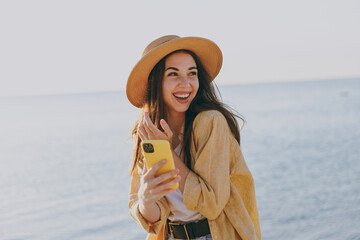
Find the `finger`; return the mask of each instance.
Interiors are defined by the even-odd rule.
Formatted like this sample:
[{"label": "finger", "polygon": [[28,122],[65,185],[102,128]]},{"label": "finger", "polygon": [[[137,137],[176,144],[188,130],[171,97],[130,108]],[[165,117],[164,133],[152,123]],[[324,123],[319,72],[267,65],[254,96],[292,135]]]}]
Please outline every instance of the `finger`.
[{"label": "finger", "polygon": [[143,131],[145,130],[139,129],[138,128],[138,133],[141,140],[143,141],[144,140],[148,140],[146,136],[145,136]]},{"label": "finger", "polygon": [[145,112],[142,120],[144,125],[150,125],[151,122],[152,124],[151,118],[150,120],[149,113],[147,112]]},{"label": "finger", "polygon": [[161,119],[160,122],[161,127],[165,130],[164,131],[168,138],[170,138],[174,135],[173,134],[170,127],[164,119]]},{"label": "finger", "polygon": [[148,112],[145,112],[144,117],[144,124],[148,131],[154,134],[156,134],[160,132],[161,132],[153,123],[150,118]]},{"label": "finger", "polygon": [[155,189],[160,192],[166,190],[170,188],[181,180],[181,176],[179,175],[177,176],[173,179],[170,181],[166,183],[161,185],[153,190],[152,190],[154,193]]},{"label": "finger", "polygon": [[141,133],[144,137],[145,140],[150,139],[150,132],[147,128],[144,122],[145,122],[143,119],[139,127],[139,131],[141,131]]},{"label": "finger", "polygon": [[174,189],[172,188],[171,187],[180,181],[181,177],[181,176],[179,175],[170,181],[164,184],[152,189],[151,193],[154,195],[166,195],[168,191]]},{"label": "finger", "polygon": [[149,140],[151,135],[152,133],[152,132],[149,128],[146,122],[145,117],[142,121],[141,128],[143,131],[143,133]]},{"label": "finger", "polygon": [[142,175],[145,175],[147,172],[148,171],[145,160],[143,160],[143,164],[144,162],[143,168]]},{"label": "finger", "polygon": [[143,121],[141,120],[138,125],[137,130],[139,131],[143,126]]},{"label": "finger", "polygon": [[149,185],[152,187],[159,185],[161,185],[161,183],[171,179],[172,178],[177,177],[175,176],[179,173],[179,169],[175,169],[175,170],[165,173],[153,179]]},{"label": "finger", "polygon": [[154,178],[158,170],[164,165],[165,165],[166,161],[167,160],[163,160],[159,162],[150,168],[147,173],[145,177],[146,178],[145,180],[147,181],[152,178]]},{"label": "finger", "polygon": [[159,200],[160,199],[166,195],[176,190],[176,188],[167,188],[167,189],[160,191],[161,192],[154,190],[152,190],[151,194],[151,198],[155,200]]}]

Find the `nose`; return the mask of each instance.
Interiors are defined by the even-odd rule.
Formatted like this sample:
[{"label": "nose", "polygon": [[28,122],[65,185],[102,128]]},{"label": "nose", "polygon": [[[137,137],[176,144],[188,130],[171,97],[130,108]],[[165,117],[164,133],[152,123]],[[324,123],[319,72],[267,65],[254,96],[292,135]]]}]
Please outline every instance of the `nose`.
[{"label": "nose", "polygon": [[188,76],[180,76],[180,78],[179,85],[182,86],[190,86],[190,80],[186,77]]}]

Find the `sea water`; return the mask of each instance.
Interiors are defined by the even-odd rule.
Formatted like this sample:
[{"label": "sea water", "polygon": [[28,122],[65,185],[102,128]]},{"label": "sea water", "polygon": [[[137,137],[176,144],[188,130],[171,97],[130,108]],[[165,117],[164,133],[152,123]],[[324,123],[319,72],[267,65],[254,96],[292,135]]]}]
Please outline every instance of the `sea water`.
[{"label": "sea water", "polygon": [[[57,240],[64,239],[125,239],[132,240],[145,238],[147,233],[130,218],[128,207],[128,196],[130,181],[128,173],[133,147],[130,132],[140,112],[128,103],[124,92],[24,97],[0,98],[0,240],[41,239]],[[238,111],[247,120],[241,131],[241,148],[248,166],[254,177],[263,240],[288,239],[315,240],[342,239],[351,240],[360,239],[360,79],[345,79],[302,82],[240,85],[219,87],[223,101]]]}]

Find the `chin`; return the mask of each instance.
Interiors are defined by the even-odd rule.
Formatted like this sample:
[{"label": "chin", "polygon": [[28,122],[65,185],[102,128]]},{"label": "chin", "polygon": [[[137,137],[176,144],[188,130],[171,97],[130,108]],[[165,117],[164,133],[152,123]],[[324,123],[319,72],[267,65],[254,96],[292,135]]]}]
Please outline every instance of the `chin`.
[{"label": "chin", "polygon": [[176,111],[181,113],[185,113],[189,108],[182,108],[180,109],[176,109]]},{"label": "chin", "polygon": [[185,113],[189,108],[189,106],[180,106],[182,107],[177,107],[173,108],[176,112],[183,113]]}]

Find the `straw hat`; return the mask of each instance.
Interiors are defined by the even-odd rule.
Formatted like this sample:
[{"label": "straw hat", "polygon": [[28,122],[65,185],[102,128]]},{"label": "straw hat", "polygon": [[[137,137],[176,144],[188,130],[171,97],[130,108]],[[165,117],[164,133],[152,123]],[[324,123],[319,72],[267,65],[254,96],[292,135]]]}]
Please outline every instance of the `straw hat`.
[{"label": "straw hat", "polygon": [[186,37],[182,38],[175,35],[166,35],[155,40],[146,47],[140,59],[132,70],[127,81],[126,92],[128,99],[133,105],[139,108],[143,107],[146,101],[148,77],[155,65],[163,58],[167,55],[177,50],[186,49],[184,50],[189,50],[196,54],[205,68],[212,78],[212,80],[216,77],[220,70],[222,65],[222,53],[218,46],[213,42],[207,39],[198,37]]}]

